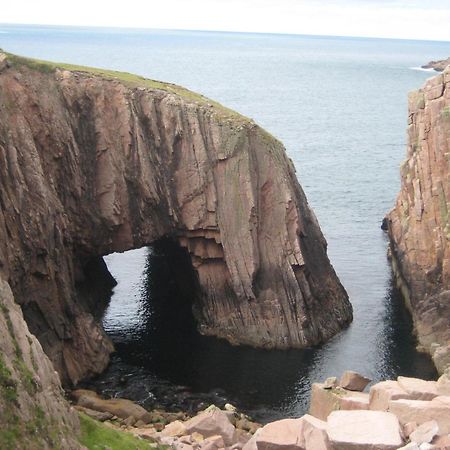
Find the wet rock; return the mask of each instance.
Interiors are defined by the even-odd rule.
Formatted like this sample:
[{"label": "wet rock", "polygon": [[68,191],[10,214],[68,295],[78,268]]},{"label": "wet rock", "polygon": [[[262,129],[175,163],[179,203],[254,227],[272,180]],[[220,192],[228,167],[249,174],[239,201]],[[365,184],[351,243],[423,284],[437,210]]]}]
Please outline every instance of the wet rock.
[{"label": "wet rock", "polygon": [[372,411],[364,411],[333,411],[328,418],[327,425],[327,433],[331,443],[333,450],[396,450],[403,445],[400,426],[399,422],[396,416],[388,412]]},{"label": "wet rock", "polygon": [[371,380],[353,371],[346,371],[342,376],[339,382],[339,386],[347,390],[356,391],[362,392],[365,388],[370,382]]}]

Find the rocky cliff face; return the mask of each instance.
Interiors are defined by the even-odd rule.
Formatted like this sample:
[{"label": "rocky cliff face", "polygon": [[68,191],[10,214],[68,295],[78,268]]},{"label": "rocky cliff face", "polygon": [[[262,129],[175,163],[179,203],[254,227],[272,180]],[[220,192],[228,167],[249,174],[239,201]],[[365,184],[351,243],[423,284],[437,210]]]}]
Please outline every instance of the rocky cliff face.
[{"label": "rocky cliff face", "polygon": [[395,207],[388,215],[388,223],[393,266],[397,276],[397,281],[402,290],[413,315],[419,341],[425,350],[430,352],[439,371],[443,371],[450,363],[450,163],[450,67],[443,73],[427,81],[423,89],[412,93],[409,98],[409,114],[407,159],[401,167],[401,189]]},{"label": "rocky cliff face", "polygon": [[126,74],[52,65],[3,54],[0,66],[0,275],[8,280],[30,328],[39,340],[65,382],[74,382],[103,370],[113,347],[92,314],[112,285],[101,257],[109,253],[145,246],[163,237],[171,237],[188,250],[198,278],[198,296],[195,308],[201,331],[237,343],[272,348],[304,347],[325,341],[349,323],[353,313],[346,294],[326,256],[326,243],[281,144],[251,121],[200,96],[173,85],[159,83]]},{"label": "rocky cliff face", "polygon": [[19,306],[15,303],[9,284],[0,278],[0,449],[52,449],[57,448],[71,450],[81,448],[75,439],[79,428],[78,417],[64,399],[58,376],[38,341],[29,331]]}]

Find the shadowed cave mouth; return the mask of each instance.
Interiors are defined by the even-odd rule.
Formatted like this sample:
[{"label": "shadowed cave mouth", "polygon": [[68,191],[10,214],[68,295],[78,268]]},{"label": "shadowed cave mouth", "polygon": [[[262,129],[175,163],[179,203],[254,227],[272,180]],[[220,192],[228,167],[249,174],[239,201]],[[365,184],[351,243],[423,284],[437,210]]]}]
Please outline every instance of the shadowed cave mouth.
[{"label": "shadowed cave mouth", "polygon": [[118,283],[106,308],[97,318],[103,322],[103,327],[113,342],[116,350],[106,371],[94,380],[83,382],[83,386],[93,388],[107,396],[121,396],[137,401],[149,409],[161,407],[170,410],[196,412],[212,403],[222,406],[228,401],[224,390],[217,387],[213,371],[210,377],[201,364],[211,356],[210,352],[220,355],[221,349],[230,345],[219,339],[200,335],[195,317],[195,301],[201,293],[196,272],[193,268],[188,251],[171,238],[165,237],[144,248],[106,256],[105,262]]}]

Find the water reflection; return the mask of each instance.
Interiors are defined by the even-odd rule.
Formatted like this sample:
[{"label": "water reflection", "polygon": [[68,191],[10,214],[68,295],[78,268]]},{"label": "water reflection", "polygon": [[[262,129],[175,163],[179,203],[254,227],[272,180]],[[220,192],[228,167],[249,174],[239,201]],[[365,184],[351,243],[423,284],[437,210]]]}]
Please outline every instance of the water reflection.
[{"label": "water reflection", "polygon": [[[405,375],[433,378],[436,374],[428,357],[416,351],[409,314],[404,308],[399,292],[390,283],[383,301],[375,304],[354,301],[355,321],[350,328],[319,348],[301,350],[273,351],[259,350],[244,346],[235,347],[222,340],[203,336],[197,333],[191,307],[196,288],[188,256],[175,246],[164,243],[150,248],[120,255],[110,255],[107,259],[108,266],[119,282],[104,318],[104,326],[114,341],[117,351],[113,366],[96,382],[106,384],[111,393],[124,389],[117,374],[126,371],[128,386],[140,386],[136,393],[131,387],[126,395],[139,399],[144,385],[146,391],[166,396],[169,386],[184,386],[191,393],[219,393],[261,421],[271,420],[288,415],[301,415],[307,410],[311,383],[333,375],[339,375],[346,369],[356,370],[376,380]],[[135,271],[140,260],[144,271]]]}]

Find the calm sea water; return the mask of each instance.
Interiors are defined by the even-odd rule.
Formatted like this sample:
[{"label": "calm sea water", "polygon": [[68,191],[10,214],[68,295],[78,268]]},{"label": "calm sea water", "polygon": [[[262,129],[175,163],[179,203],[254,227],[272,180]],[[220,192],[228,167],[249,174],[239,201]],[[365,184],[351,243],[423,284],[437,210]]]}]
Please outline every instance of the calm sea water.
[{"label": "calm sea water", "polygon": [[[450,56],[450,42],[433,42],[229,33],[14,26],[0,25],[0,47],[8,51],[34,57],[134,72],[148,77],[177,83],[215,99],[255,120],[283,142],[297,169],[298,177],[318,218],[329,245],[329,256],[354,305],[354,321],[350,328],[320,348],[303,351],[271,352],[232,347],[221,341],[196,335],[188,317],[161,309],[161,300],[185,295],[173,287],[167,260],[158,251],[142,249],[107,257],[108,266],[119,282],[104,318],[104,325],[116,343],[118,351],[110,371],[98,382],[112,391],[126,391],[123,385],[139,387],[137,397],[154,398],[157,382],[194,393],[211,391],[230,398],[262,420],[303,413],[307,407],[310,383],[352,368],[376,380],[395,377],[400,374],[430,378],[436,375],[428,358],[416,352],[409,318],[391,281],[391,272],[386,259],[387,240],[380,229],[381,219],[393,205],[399,186],[399,164],[405,156],[407,92],[420,86],[432,74],[416,68],[432,59],[441,59]],[[121,387],[114,382],[121,373]]]}]

